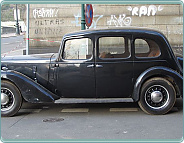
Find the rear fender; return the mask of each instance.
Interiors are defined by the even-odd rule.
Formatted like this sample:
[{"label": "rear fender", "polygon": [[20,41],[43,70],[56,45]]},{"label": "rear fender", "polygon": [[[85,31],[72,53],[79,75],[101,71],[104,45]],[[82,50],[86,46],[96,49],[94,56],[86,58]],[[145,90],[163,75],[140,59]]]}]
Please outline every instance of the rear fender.
[{"label": "rear fender", "polygon": [[27,76],[20,73],[16,71],[10,71],[12,70],[4,71],[1,70],[1,80],[8,80],[15,84],[18,88],[20,91],[23,98],[27,101],[33,103],[53,102],[58,99],[59,99],[59,97],[51,92],[41,85],[28,77]]},{"label": "rear fender", "polygon": [[179,94],[183,97],[183,77],[177,72],[171,69],[164,67],[153,67],[143,72],[137,79],[134,86],[133,95],[132,97],[135,102],[139,101],[139,99],[141,88],[145,81],[146,81],[151,78],[156,77],[164,77],[172,80],[177,86]]}]

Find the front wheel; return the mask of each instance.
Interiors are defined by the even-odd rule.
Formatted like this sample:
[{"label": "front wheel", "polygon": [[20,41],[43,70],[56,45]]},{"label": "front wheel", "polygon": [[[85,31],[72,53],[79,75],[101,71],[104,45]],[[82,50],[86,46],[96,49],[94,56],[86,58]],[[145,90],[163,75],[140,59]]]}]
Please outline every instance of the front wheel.
[{"label": "front wheel", "polygon": [[19,90],[18,89],[14,84],[8,81],[2,80],[1,83],[1,116],[6,117],[15,115],[19,110],[22,104],[22,97]]},{"label": "front wheel", "polygon": [[175,103],[176,99],[176,93],[174,88],[172,84],[167,80],[163,78],[152,78],[144,83],[141,90],[140,99],[138,103],[141,109],[145,112],[149,114],[159,115],[164,114],[165,114],[171,110]]}]

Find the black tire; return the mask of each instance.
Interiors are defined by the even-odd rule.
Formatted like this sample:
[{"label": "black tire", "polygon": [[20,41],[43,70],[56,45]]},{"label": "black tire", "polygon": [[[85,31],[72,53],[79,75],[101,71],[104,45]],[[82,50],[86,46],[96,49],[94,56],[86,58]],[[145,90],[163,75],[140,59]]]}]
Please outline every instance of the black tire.
[{"label": "black tire", "polygon": [[18,88],[12,83],[8,81],[4,80],[2,80],[1,83],[1,116],[4,117],[9,117],[14,115],[18,112],[21,107],[22,103],[22,97]]},{"label": "black tire", "polygon": [[157,77],[159,78],[153,78],[145,82],[142,87],[140,95],[140,99],[138,103],[141,109],[148,114],[159,115],[165,114],[171,110],[175,103],[176,99],[176,93],[174,88],[172,84],[167,80],[163,78],[161,78]]}]

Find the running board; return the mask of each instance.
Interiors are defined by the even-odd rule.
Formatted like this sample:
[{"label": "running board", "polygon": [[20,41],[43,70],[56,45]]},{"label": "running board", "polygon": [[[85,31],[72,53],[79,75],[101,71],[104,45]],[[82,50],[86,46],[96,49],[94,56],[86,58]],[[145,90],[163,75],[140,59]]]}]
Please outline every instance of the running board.
[{"label": "running board", "polygon": [[55,100],[55,103],[65,103],[63,104],[72,103],[108,103],[123,102],[134,102],[132,98],[97,98],[99,99],[95,98],[59,98],[61,99]]}]

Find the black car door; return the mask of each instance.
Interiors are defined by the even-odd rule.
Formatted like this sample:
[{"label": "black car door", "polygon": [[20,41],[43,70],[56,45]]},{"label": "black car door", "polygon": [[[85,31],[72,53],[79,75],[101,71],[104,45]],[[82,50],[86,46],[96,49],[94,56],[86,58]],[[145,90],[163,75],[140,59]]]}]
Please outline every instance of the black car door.
[{"label": "black car door", "polygon": [[133,77],[133,61],[131,55],[131,36],[126,36],[109,35],[108,33],[108,37],[104,35],[103,37],[103,35],[96,37],[97,41],[96,47],[97,47],[96,55],[97,55],[95,63],[96,85],[96,91],[97,97],[102,98],[122,98],[130,97],[132,93],[133,87],[132,83]]},{"label": "black car door", "polygon": [[94,47],[93,40],[89,38],[86,37],[82,38],[78,38],[65,40],[63,48],[64,49],[61,60],[58,63],[57,73],[58,73],[57,81],[56,85],[57,85],[58,94],[63,97],[84,98],[91,98],[96,97],[95,92],[95,87],[94,66],[94,59],[93,52]]}]

